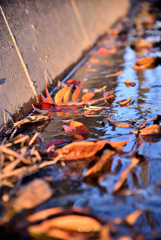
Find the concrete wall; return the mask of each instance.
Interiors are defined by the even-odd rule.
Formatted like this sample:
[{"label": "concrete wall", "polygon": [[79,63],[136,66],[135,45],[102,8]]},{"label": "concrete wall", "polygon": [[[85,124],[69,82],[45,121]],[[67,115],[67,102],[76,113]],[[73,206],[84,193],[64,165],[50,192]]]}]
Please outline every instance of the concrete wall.
[{"label": "concrete wall", "polygon": [[129,4],[128,0],[65,0],[9,0],[7,1],[1,1],[0,10],[0,94],[1,98],[0,109],[0,126],[10,118],[21,107],[28,110],[30,105],[26,105],[29,101],[32,102],[34,97],[44,90],[45,83],[55,79],[81,57],[84,50],[88,49],[96,42],[97,38],[101,35],[117,20],[128,12],[129,8]]}]

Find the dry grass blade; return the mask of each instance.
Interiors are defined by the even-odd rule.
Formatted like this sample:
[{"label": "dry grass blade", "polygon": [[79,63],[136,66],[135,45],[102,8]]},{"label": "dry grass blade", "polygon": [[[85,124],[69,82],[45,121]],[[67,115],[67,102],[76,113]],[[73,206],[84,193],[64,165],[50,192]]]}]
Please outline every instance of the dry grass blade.
[{"label": "dry grass blade", "polygon": [[32,138],[29,143],[29,146],[33,144],[34,140],[35,141],[39,134],[37,131]]},{"label": "dry grass blade", "polygon": [[110,170],[112,162],[113,161],[109,161],[111,157],[111,156],[115,154],[115,151],[107,150],[103,153],[103,154],[98,162],[91,168],[85,173],[84,177],[89,177],[87,176],[93,175],[97,173],[102,170],[102,168],[106,165],[104,164],[108,165],[108,169]]},{"label": "dry grass blade", "polygon": [[112,192],[115,193],[121,188],[123,184],[126,180],[128,175],[135,165],[138,164],[139,160],[135,158],[133,158],[132,157],[131,162],[127,168],[121,173],[120,179],[116,184]]}]

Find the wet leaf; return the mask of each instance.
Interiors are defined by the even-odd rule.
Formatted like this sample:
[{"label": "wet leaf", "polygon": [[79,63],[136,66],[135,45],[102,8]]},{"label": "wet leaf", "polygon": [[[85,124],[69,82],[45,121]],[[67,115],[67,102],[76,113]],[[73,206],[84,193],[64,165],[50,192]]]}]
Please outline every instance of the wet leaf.
[{"label": "wet leaf", "polygon": [[131,162],[127,168],[121,173],[120,178],[120,179],[116,184],[113,190],[113,193],[116,193],[122,186],[126,180],[128,175],[135,165],[139,163],[139,160],[137,158],[133,158],[132,157]]},{"label": "wet leaf", "polygon": [[85,105],[91,98],[94,98],[92,97],[96,94],[92,92],[87,92],[89,93],[85,93],[82,97],[82,100]]},{"label": "wet leaf", "polygon": [[119,101],[119,103],[122,107],[123,106],[130,102],[131,101],[131,97],[130,97],[127,99]]},{"label": "wet leaf", "polygon": [[93,58],[89,61],[93,64],[99,63],[99,59],[95,58]]},{"label": "wet leaf", "polygon": [[41,121],[45,121],[49,119],[51,117],[49,115],[41,114],[42,115],[29,116],[15,123],[14,124],[14,128],[20,127],[22,125],[28,123],[33,123]]},{"label": "wet leaf", "polygon": [[147,58],[142,58],[137,61],[135,65],[133,65],[133,69],[135,70],[139,70],[152,69],[154,68],[159,64],[160,60],[159,58],[151,57],[145,57]]},{"label": "wet leaf", "polygon": [[52,146],[52,145],[56,145],[54,146],[59,145],[66,143],[69,143],[69,140],[65,139],[57,139],[59,140],[55,140],[51,142],[50,142],[44,146],[46,147],[44,148],[48,148]]},{"label": "wet leaf", "polygon": [[56,94],[54,99],[56,104],[57,105],[61,105],[65,94],[67,90],[67,88],[63,88],[59,90]]},{"label": "wet leaf", "polygon": [[130,225],[134,225],[137,220],[139,217],[143,212],[143,210],[139,209],[137,209],[137,210],[129,214],[125,217],[125,221]]},{"label": "wet leaf", "polygon": [[73,85],[69,86],[71,87],[68,87],[64,96],[64,103],[67,104],[69,99],[69,97],[73,87]]},{"label": "wet leaf", "polygon": [[40,104],[44,104],[48,105],[48,109],[51,105],[50,101],[49,101],[44,97],[42,93],[41,92],[39,99]]},{"label": "wet leaf", "polygon": [[126,122],[118,122],[114,120],[109,116],[108,117],[106,121],[105,119],[103,123],[106,124],[106,123],[108,119],[109,123],[113,125],[113,126],[126,128],[130,128],[134,127],[130,124],[132,123]]},{"label": "wet leaf", "polygon": [[[151,125],[147,127],[140,130],[139,131],[140,132],[142,136],[147,136],[156,137],[160,137],[161,135],[161,126],[157,124],[152,124],[154,125]],[[137,134],[138,132],[138,130],[133,130],[135,131],[131,131],[131,133]]]},{"label": "wet leaf", "polygon": [[102,170],[102,169],[105,165],[106,163],[106,168],[108,164],[108,169],[110,170],[112,162],[111,160],[110,162],[111,155],[112,157],[115,153],[115,151],[107,150],[105,150],[105,151],[97,163],[92,167],[88,170],[87,171],[84,176],[84,177],[88,177],[92,175],[94,175],[100,171]]},{"label": "wet leaf", "polygon": [[125,81],[126,86],[135,86],[137,84],[134,82],[130,82],[129,78],[128,80],[127,78]]},{"label": "wet leaf", "polygon": [[71,143],[63,147],[64,148],[57,149],[53,155],[54,156],[62,155],[66,160],[76,160],[80,159],[89,158],[95,155],[96,154],[106,146],[106,148],[110,148],[108,147],[110,146],[116,149],[116,150],[120,150],[122,146],[127,145],[125,144],[129,141],[128,140],[126,141],[113,142],[103,141],[99,141],[95,142],[89,141],[80,141]]},{"label": "wet leaf", "polygon": [[34,207],[42,203],[51,197],[53,193],[48,184],[44,181],[40,179],[35,179],[26,186],[21,187],[19,194],[19,196],[12,202],[12,206],[16,211],[20,211],[24,209],[29,209]]},{"label": "wet leaf", "polygon": [[63,125],[64,130],[69,133],[84,135],[90,134],[90,133],[84,124],[80,122],[76,121],[71,121],[69,126],[65,125]]},{"label": "wet leaf", "polygon": [[79,86],[76,86],[76,89],[72,95],[72,100],[74,104],[76,102],[82,87],[81,86],[77,87]]}]

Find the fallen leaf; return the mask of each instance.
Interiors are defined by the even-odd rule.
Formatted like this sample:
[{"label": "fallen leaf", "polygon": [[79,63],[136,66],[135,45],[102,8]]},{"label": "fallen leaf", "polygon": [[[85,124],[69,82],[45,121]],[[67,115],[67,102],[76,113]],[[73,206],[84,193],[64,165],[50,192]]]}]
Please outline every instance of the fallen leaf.
[{"label": "fallen leaf", "polygon": [[59,140],[55,140],[51,142],[50,142],[44,146],[46,147],[44,148],[48,148],[53,145],[57,146],[55,145],[60,145],[65,143],[69,143],[69,140],[65,139],[57,139]]},{"label": "fallen leaf", "polygon": [[54,104],[54,103],[50,95],[46,84],[45,89],[46,95],[48,100],[50,104]]},{"label": "fallen leaf", "polygon": [[65,125],[63,125],[64,130],[69,133],[76,134],[85,135],[90,134],[90,133],[84,124],[80,122],[76,121],[71,121],[69,126]]},{"label": "fallen leaf", "polygon": [[14,209],[15,210],[19,212],[20,211],[24,209],[29,209],[37,206],[38,205],[39,205],[51,197],[53,193],[48,184],[44,181],[40,179],[35,179],[26,186],[21,187],[19,194],[19,196],[12,202],[12,206]]},{"label": "fallen leaf", "polygon": [[[147,127],[140,130],[139,129],[139,134],[140,132],[142,136],[158,137],[160,137],[161,135],[161,126],[157,124],[152,124],[154,125],[151,125]],[[136,134],[138,133],[138,130],[135,130],[133,131],[130,132]]]},{"label": "fallen leaf", "polygon": [[139,160],[137,158],[133,158],[132,157],[131,162],[127,168],[121,173],[120,178],[120,179],[115,185],[112,192],[115,193],[120,189],[126,180],[128,175],[135,165],[139,163]]},{"label": "fallen leaf", "polygon": [[142,58],[137,61],[135,65],[133,65],[133,69],[135,70],[139,70],[152,69],[159,65],[160,63],[160,58],[158,57],[145,57],[147,58]]},{"label": "fallen leaf", "polygon": [[122,107],[123,106],[130,102],[131,101],[131,97],[130,97],[127,99],[119,101],[119,103]]},{"label": "fallen leaf", "polygon": [[102,169],[105,165],[106,163],[106,168],[108,164],[108,169],[110,170],[112,162],[111,160],[110,162],[111,155],[112,157],[115,153],[115,151],[109,150],[105,150],[105,151],[101,157],[95,165],[88,170],[87,171],[84,176],[85,177],[89,177],[90,175],[94,175],[100,171],[102,170]]},{"label": "fallen leaf", "polygon": [[89,92],[87,93],[86,93],[82,96],[82,100],[85,105],[95,94],[94,92]]},{"label": "fallen leaf", "polygon": [[69,99],[69,97],[73,87],[73,85],[69,86],[71,87],[68,87],[65,93],[64,98],[64,103],[67,104]]},{"label": "fallen leaf", "polygon": [[82,87],[81,86],[77,87],[79,86],[76,86],[76,89],[72,95],[72,100],[74,104],[76,102]]},{"label": "fallen leaf", "polygon": [[129,214],[125,217],[125,221],[130,225],[134,225],[138,218],[143,212],[143,210],[139,209],[137,209],[137,210]]},{"label": "fallen leaf", "polygon": [[42,115],[29,116],[13,124],[15,125],[12,127],[16,128],[19,127],[24,124],[29,123],[33,123],[41,121],[45,121],[49,119],[50,117],[49,115],[41,114]]},{"label": "fallen leaf", "polygon": [[111,54],[116,53],[116,49],[109,49],[111,50],[104,48],[100,48],[98,51],[99,54],[103,56],[109,54]]},{"label": "fallen leaf", "polygon": [[88,216],[74,215],[67,215],[63,216],[59,216],[52,219],[46,220],[45,220],[41,223],[37,225],[30,226],[28,227],[28,231],[33,234],[34,233],[48,233],[48,230],[50,230],[53,228],[60,229],[68,231],[81,232],[98,232],[101,230],[101,226],[100,222],[93,218]]},{"label": "fallen leaf", "polygon": [[65,94],[67,90],[66,86],[65,88],[60,89],[56,94],[54,99],[56,104],[57,105],[61,105],[62,102]]},{"label": "fallen leaf", "polygon": [[66,81],[67,84],[71,84],[82,85],[84,83],[82,81],[73,79],[70,79]]},{"label": "fallen leaf", "polygon": [[92,58],[90,61],[90,63],[94,64],[99,63],[99,59],[95,58]]},{"label": "fallen leaf", "polygon": [[114,120],[109,116],[108,117],[106,121],[106,118],[103,122],[105,125],[108,119],[109,123],[113,125],[113,126],[126,128],[130,128],[134,127],[130,124],[132,123],[126,122],[118,122]]},{"label": "fallen leaf", "polygon": [[126,86],[135,86],[137,84],[133,82],[132,81],[131,83],[129,79],[126,79],[125,82]]},{"label": "fallen leaf", "polygon": [[89,158],[95,155],[96,154],[106,146],[108,146],[105,148],[109,148],[109,145],[117,150],[120,150],[122,146],[127,145],[125,144],[129,141],[127,140],[125,141],[114,142],[104,141],[99,141],[95,142],[89,141],[79,141],[71,143],[61,148],[56,150],[53,154],[54,157],[60,155],[61,155],[67,160],[75,160]]}]

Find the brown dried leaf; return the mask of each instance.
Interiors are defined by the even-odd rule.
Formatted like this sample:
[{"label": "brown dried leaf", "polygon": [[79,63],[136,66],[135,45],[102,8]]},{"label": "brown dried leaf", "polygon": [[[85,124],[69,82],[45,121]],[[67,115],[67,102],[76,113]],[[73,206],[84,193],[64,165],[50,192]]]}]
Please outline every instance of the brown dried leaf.
[{"label": "brown dried leaf", "polygon": [[130,102],[131,101],[131,97],[130,97],[127,99],[119,101],[119,103],[122,107],[123,106]]},{"label": "brown dried leaf", "polygon": [[152,57],[145,57],[147,58],[143,58],[139,59],[135,65],[133,65],[133,69],[135,70],[139,70],[152,69],[156,67],[159,63],[159,62],[158,58]]},{"label": "brown dried leaf", "polygon": [[116,184],[112,192],[115,193],[120,189],[126,180],[128,175],[133,168],[139,161],[138,159],[134,158],[133,159],[132,157],[131,162],[127,168],[126,167],[125,171],[122,172],[120,176],[120,179]]},{"label": "brown dried leaf", "polygon": [[[132,128],[133,126],[128,122],[118,122],[114,120],[113,120],[109,115],[107,119],[113,126],[127,128]],[[106,121],[106,119],[104,122],[105,125]]]}]

